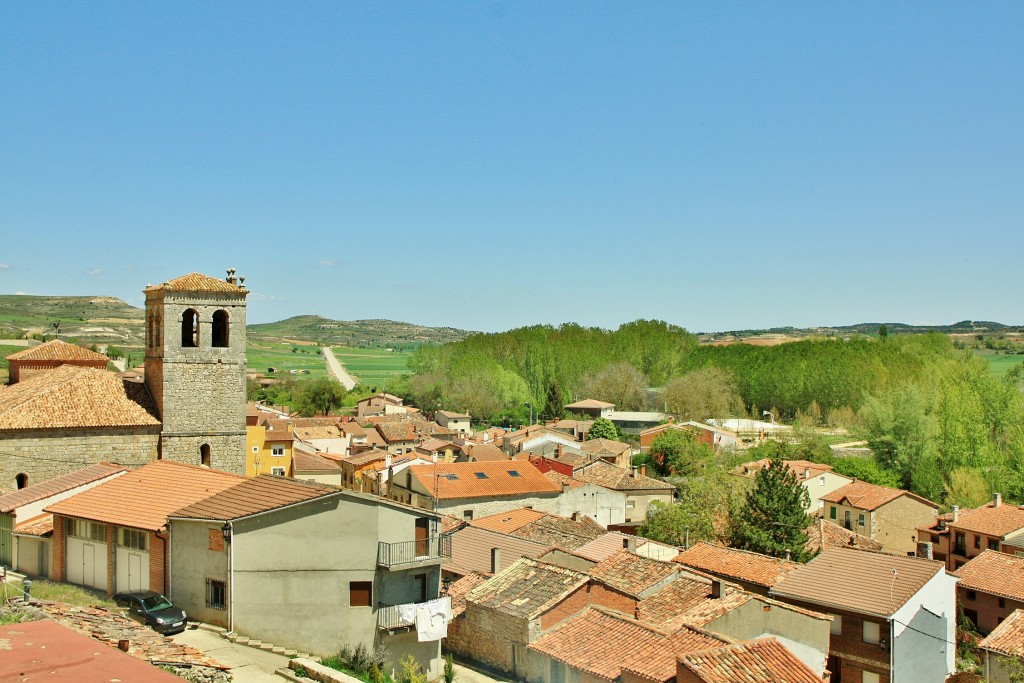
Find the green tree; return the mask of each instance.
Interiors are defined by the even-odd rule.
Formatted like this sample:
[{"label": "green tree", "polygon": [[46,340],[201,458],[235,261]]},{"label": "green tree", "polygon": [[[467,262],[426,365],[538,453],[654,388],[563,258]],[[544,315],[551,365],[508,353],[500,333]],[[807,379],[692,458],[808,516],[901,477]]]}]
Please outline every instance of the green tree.
[{"label": "green tree", "polygon": [[665,474],[677,476],[693,476],[700,473],[712,460],[714,453],[711,447],[697,440],[694,434],[688,430],[672,429],[667,429],[651,443],[649,451],[651,457],[658,465],[660,471]]},{"label": "green tree", "polygon": [[734,504],[742,495],[742,490],[750,484],[748,480],[733,476],[722,468],[710,466],[697,476],[673,480],[677,488],[677,497],[675,502],[668,504],[656,501],[649,507],[647,516],[639,531],[640,536],[671,545],[683,546],[687,541],[691,544],[701,540],[716,541],[726,540],[729,531],[728,524]]},{"label": "green tree", "polygon": [[902,488],[901,476],[896,472],[883,468],[874,460],[870,458],[851,457],[835,458],[832,464],[834,471],[845,476],[865,481],[872,484],[894,488]]},{"label": "green tree", "polygon": [[744,413],[743,403],[731,372],[715,367],[709,367],[696,370],[671,380],[665,385],[664,398],[667,409],[681,420],[703,421],[710,418],[722,418],[736,416]]},{"label": "green tree", "polygon": [[631,364],[623,362],[610,364],[584,380],[582,392],[588,397],[613,403],[620,410],[638,410],[644,407],[644,400],[649,383],[647,377]]},{"label": "green tree", "polygon": [[747,493],[743,506],[733,520],[732,542],[735,547],[778,557],[788,556],[797,561],[807,560],[804,548],[808,540],[806,529],[811,520],[806,511],[809,504],[809,495],[796,476],[781,459],[772,459],[767,467],[762,468],[755,477],[754,487]]},{"label": "green tree", "polygon": [[327,415],[342,405],[345,395],[345,391],[341,384],[331,378],[323,377],[302,383],[296,407],[301,414],[309,416],[320,414]]},{"label": "green tree", "polygon": [[618,440],[620,435],[618,429],[612,421],[606,418],[596,418],[593,422],[588,432],[588,440],[596,439],[600,438],[612,440]]}]

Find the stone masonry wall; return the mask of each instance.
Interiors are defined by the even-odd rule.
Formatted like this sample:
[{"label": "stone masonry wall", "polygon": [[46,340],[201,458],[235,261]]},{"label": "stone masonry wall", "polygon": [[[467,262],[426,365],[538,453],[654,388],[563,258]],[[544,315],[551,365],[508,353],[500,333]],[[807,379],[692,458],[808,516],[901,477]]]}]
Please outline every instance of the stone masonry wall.
[{"label": "stone masonry wall", "polygon": [[157,459],[159,436],[159,426],[144,428],[114,428],[87,430],[37,430],[0,433],[0,490],[10,491],[16,488],[16,476],[20,473],[28,474],[30,486],[77,470],[87,465],[102,462],[110,462],[132,467],[141,466]]},{"label": "stone masonry wall", "polygon": [[458,653],[510,674],[513,668],[512,644],[527,644],[529,636],[529,625],[527,620],[515,618],[501,613],[493,609],[468,602],[460,629],[474,636],[469,638],[467,651]]},{"label": "stone masonry wall", "polygon": [[211,456],[210,468],[245,475],[245,432],[241,434],[211,435],[190,436],[164,435],[161,440],[161,459],[191,464],[201,464],[201,447],[209,444]]}]

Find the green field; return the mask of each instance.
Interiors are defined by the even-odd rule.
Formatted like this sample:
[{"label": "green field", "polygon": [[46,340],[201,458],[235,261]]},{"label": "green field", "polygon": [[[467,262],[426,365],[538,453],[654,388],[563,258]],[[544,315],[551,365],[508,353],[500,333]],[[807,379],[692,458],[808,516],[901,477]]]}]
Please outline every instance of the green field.
[{"label": "green field", "polygon": [[290,370],[296,370],[297,378],[305,377],[326,376],[326,363],[317,346],[257,341],[250,340],[247,344],[247,368],[268,375],[268,368],[273,367],[277,369],[277,375],[292,374]]},{"label": "green field", "polygon": [[389,351],[382,349],[376,349],[341,347],[334,347],[334,353],[339,362],[345,366],[346,370],[358,380],[360,386],[365,387],[375,386],[379,389],[387,385],[388,379],[408,372],[408,362],[411,352],[405,351]]},{"label": "green field", "polygon": [[1007,354],[997,353],[987,350],[975,350],[974,353],[988,362],[990,373],[999,377],[1003,376],[1012,368],[1024,362],[1024,354]]}]

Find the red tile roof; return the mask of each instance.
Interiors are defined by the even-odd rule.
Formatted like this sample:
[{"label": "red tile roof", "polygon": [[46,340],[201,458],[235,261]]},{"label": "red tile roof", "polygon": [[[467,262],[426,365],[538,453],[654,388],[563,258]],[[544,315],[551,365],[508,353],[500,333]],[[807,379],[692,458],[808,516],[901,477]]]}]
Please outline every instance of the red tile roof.
[{"label": "red tile roof", "polygon": [[62,365],[52,370],[37,374],[16,384],[0,388],[0,431],[68,428],[160,426],[155,407],[145,385],[124,380],[116,374],[100,369],[68,365]]},{"label": "red tile roof", "polygon": [[991,594],[1024,603],[1024,558],[1014,556],[991,550],[986,550],[970,560],[954,573],[960,579],[959,587]]},{"label": "red tile roof", "polygon": [[528,524],[544,517],[547,513],[528,508],[522,508],[480,518],[472,521],[471,525],[479,528],[492,530],[501,533],[508,534]]},{"label": "red tile roof", "polygon": [[108,463],[98,463],[83,467],[67,474],[21,489],[0,497],[0,513],[9,513],[22,506],[37,502],[49,497],[128,471],[125,467]]},{"label": "red tile roof", "polygon": [[990,503],[984,506],[971,510],[963,510],[959,511],[957,522],[948,521],[948,526],[960,530],[999,537],[1003,537],[1024,527],[1024,507],[1003,503],[997,507]]},{"label": "red tile roof", "polygon": [[194,272],[169,280],[164,283],[147,287],[144,291],[148,291],[197,292],[234,293],[246,293],[245,288],[220,279]]},{"label": "red tile roof", "polygon": [[1005,619],[979,644],[980,648],[993,651],[1002,655],[1019,657],[1024,654],[1024,610],[1016,609]]},{"label": "red tile roof", "polygon": [[576,555],[595,562],[601,562],[628,547],[629,541],[634,540],[638,548],[647,543],[647,539],[616,532],[608,532],[593,540],[577,548],[573,551]]},{"label": "red tile roof", "polygon": [[643,490],[674,490],[674,486],[666,482],[638,474],[634,476],[631,470],[624,469],[600,460],[596,460],[581,466],[574,470],[573,478],[588,483],[592,483],[609,489],[622,491]]},{"label": "red tile roof", "polygon": [[478,444],[471,442],[466,442],[463,448],[464,452],[474,461],[481,462],[507,461],[510,459],[500,449],[492,444]]},{"label": "red tile roof", "polygon": [[679,659],[679,668],[687,670],[704,683],[822,683],[822,679],[775,638],[769,637],[681,655]]},{"label": "red tile roof", "polygon": [[463,575],[473,572],[491,575],[492,550],[498,549],[498,570],[500,571],[510,566],[518,559],[524,557],[536,558],[552,550],[552,546],[491,531],[470,526],[466,526],[454,532],[451,538],[451,560],[444,565],[444,570]]},{"label": "red tile roof", "polygon": [[17,524],[13,531],[14,535],[42,537],[52,534],[53,528],[53,517],[49,514],[44,514]]},{"label": "red tile roof", "polygon": [[872,511],[902,496],[906,496],[917,501],[933,507],[938,510],[938,504],[904,490],[870,484],[862,481],[856,481],[820,497],[823,501],[841,504],[845,501],[849,505],[857,509]]},{"label": "red tile roof", "polygon": [[521,558],[468,593],[465,598],[467,602],[496,610],[503,614],[516,618],[534,619],[560,602],[570,593],[589,582],[587,575],[573,570],[527,558]]},{"label": "red tile roof", "polygon": [[867,550],[878,551],[882,549],[882,543],[844,528],[829,521],[818,518],[807,527],[808,542],[805,546],[805,550],[812,555],[817,553],[824,548],[833,547],[852,547]]},{"label": "red tile roof", "polygon": [[340,462],[314,454],[299,452],[295,452],[293,456],[293,469],[297,472],[317,472],[338,473],[341,468]]},{"label": "red tile roof", "polygon": [[165,526],[168,516],[185,506],[225,490],[244,480],[243,476],[198,466],[159,460],[44,508],[47,512],[67,516],[156,531]]},{"label": "red tile roof", "polygon": [[605,402],[593,399],[585,399],[565,406],[566,410],[579,409],[595,409],[614,408],[615,404]]},{"label": "red tile roof", "polygon": [[102,364],[105,369],[108,359],[106,355],[57,339],[50,341],[6,356],[8,361],[88,361]]},{"label": "red tile roof", "polygon": [[420,482],[424,489],[441,500],[448,499],[496,497],[537,494],[556,494],[561,492],[561,487],[550,481],[528,462],[508,461],[503,462],[445,463],[410,466],[410,473]]},{"label": "red tile roof", "polygon": [[453,616],[457,616],[465,611],[466,605],[466,595],[478,586],[487,581],[487,577],[481,573],[475,572],[471,572],[455,581],[450,585],[446,593],[452,600],[452,612]]},{"label": "red tile roof", "polygon": [[832,606],[889,618],[935,576],[945,571],[944,562],[844,548],[830,548],[806,564],[799,567],[771,589],[771,596],[785,600],[795,600],[826,607]]},{"label": "red tile roof", "polygon": [[715,545],[705,542],[700,542],[673,558],[675,562],[703,571],[752,584],[769,588],[787,576],[800,566],[798,563],[752,552]]},{"label": "red tile roof", "polygon": [[626,550],[622,550],[592,567],[588,572],[594,579],[630,596],[641,597],[646,591],[671,578],[678,575],[679,568],[671,562],[664,562],[650,558],[639,556]]},{"label": "red tile roof", "polygon": [[245,479],[228,488],[175,511],[167,516],[171,518],[201,519],[221,521],[235,520],[268,512],[283,507],[342,492],[340,488],[324,484],[268,475]]}]

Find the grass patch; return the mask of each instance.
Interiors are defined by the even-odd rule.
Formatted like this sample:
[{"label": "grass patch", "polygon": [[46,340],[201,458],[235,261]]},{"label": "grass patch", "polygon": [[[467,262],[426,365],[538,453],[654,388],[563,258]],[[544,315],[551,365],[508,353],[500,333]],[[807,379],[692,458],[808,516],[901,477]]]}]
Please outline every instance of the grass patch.
[{"label": "grass patch", "polygon": [[[33,580],[31,588],[33,598],[48,601],[61,602],[78,606],[93,606],[114,608],[115,604],[100,593],[81,587],[64,583],[59,583],[43,580]],[[12,581],[9,588],[0,589],[0,595],[6,590],[8,596],[20,595],[23,590],[22,581]]]},{"label": "grass patch", "polygon": [[266,374],[269,367],[277,368],[277,375],[267,375],[272,377],[284,374],[291,374],[290,370],[296,370],[299,377],[307,377],[327,376],[326,360],[318,352],[319,348],[315,346],[249,340],[246,345],[247,365],[249,369]]},{"label": "grass patch", "polygon": [[390,379],[409,372],[408,362],[412,352],[405,350],[368,349],[364,348],[340,347],[334,347],[333,352],[338,361],[345,366],[346,370],[357,379],[360,385],[364,387],[375,386],[379,388],[386,385]]},{"label": "grass patch", "polygon": [[1008,354],[998,353],[988,350],[974,350],[975,355],[981,358],[987,362],[990,373],[995,376],[1002,377],[1012,368],[1024,362],[1024,354]]}]

